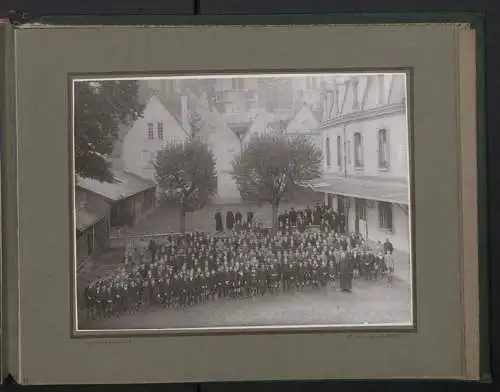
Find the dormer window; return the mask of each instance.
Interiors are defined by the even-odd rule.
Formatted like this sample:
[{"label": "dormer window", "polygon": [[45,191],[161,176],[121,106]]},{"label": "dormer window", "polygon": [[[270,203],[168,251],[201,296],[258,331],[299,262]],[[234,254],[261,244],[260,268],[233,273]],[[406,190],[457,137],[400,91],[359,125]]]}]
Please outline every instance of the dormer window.
[{"label": "dormer window", "polygon": [[335,88],[334,97],[334,101],[336,115],[340,113],[340,92],[338,87]]},{"label": "dormer window", "polygon": [[359,81],[356,79],[355,78],[352,82],[353,96],[353,109],[359,109],[360,104],[359,103]]},{"label": "dormer window", "polygon": [[380,105],[385,103],[385,85],[384,87],[385,81],[384,83],[385,76],[383,75],[378,75],[377,78],[378,98],[378,104],[380,104]]}]

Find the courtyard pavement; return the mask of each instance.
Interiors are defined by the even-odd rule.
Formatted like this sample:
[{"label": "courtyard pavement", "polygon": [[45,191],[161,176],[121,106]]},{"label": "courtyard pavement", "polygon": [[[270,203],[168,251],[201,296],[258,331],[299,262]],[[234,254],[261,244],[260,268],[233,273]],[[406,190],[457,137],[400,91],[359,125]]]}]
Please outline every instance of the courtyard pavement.
[{"label": "courtyard pavement", "polygon": [[180,311],[153,308],[135,314],[95,321],[88,324],[80,324],[79,329],[118,329],[204,328],[246,326],[269,326],[273,325],[288,326],[309,324],[320,325],[337,325],[356,324],[360,325],[387,324],[410,324],[412,311],[410,285],[402,281],[395,281],[390,284],[382,281],[370,282],[355,279],[352,293],[343,293],[334,288],[316,289],[312,288],[300,293],[284,293],[277,295],[268,294],[264,297],[213,301],[207,304],[194,306]]}]

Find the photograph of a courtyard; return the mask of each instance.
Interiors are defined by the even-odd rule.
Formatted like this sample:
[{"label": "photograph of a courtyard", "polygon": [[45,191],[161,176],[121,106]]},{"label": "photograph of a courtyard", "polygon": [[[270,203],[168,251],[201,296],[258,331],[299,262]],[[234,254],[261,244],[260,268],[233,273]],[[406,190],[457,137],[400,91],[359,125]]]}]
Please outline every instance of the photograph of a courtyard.
[{"label": "photograph of a courtyard", "polygon": [[314,74],[306,75],[262,75],[96,80],[73,81],[73,105],[75,144],[76,306],[78,330],[122,329],[149,329],[329,325],[410,325],[413,319],[411,286],[408,143],[405,74]]}]

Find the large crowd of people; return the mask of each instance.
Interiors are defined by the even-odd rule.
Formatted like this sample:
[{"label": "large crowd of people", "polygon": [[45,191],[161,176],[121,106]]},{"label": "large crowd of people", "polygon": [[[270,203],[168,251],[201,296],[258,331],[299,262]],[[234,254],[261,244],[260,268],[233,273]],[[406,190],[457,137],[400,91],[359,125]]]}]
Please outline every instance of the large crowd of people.
[{"label": "large crowd of people", "polygon": [[118,274],[99,278],[88,283],[82,294],[83,309],[89,319],[115,316],[140,311],[152,305],[174,310],[222,299],[249,298],[315,288],[319,290],[334,287],[344,292],[351,292],[353,280],[360,278],[374,280],[385,278],[391,281],[394,268],[392,257],[393,247],[389,240],[375,249],[369,247],[358,234],[342,234],[342,221],[327,208],[319,206],[314,210],[308,208],[298,211],[292,209],[279,217],[279,231],[269,230],[253,220],[253,215],[248,215],[244,220],[241,213],[225,230],[221,229],[216,216],[216,233],[201,232],[172,234],[151,238],[127,247],[123,268]]}]

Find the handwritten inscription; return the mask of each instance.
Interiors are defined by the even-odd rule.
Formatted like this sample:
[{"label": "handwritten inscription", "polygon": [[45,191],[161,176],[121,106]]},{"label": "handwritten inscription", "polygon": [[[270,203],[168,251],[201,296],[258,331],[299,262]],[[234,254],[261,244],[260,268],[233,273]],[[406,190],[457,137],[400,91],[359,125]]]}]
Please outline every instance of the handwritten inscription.
[{"label": "handwritten inscription", "polygon": [[351,334],[347,335],[348,338],[353,339],[373,339],[377,338],[381,339],[394,338],[400,337],[402,335],[399,333],[367,333],[369,334],[364,333],[362,334]]},{"label": "handwritten inscription", "polygon": [[85,341],[85,344],[93,345],[94,344],[129,344],[131,343],[131,339],[91,339],[93,340],[89,340]]}]

